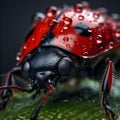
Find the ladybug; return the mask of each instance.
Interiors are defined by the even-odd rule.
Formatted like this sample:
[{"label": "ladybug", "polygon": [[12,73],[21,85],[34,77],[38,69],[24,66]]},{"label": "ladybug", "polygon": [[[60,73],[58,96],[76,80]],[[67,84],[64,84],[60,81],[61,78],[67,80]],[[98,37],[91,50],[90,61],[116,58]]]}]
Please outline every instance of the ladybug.
[{"label": "ladybug", "polygon": [[[94,10],[90,8],[89,4],[85,2],[80,3],[73,6],[66,6],[62,8],[58,8],[53,6],[49,7],[46,11],[46,15],[40,13],[36,13],[33,17],[33,22],[32,27],[23,44],[16,58],[18,62],[17,63],[16,67],[9,71],[3,78],[2,88],[0,86],[0,90],[2,90],[2,94],[1,96],[3,101],[0,105],[1,110],[5,108],[14,90],[16,90],[29,93],[35,91],[33,98],[34,99],[40,94],[41,90],[45,93],[44,94],[39,105],[37,107],[31,116],[30,120],[36,120],[39,112],[46,102],[48,97],[54,93],[56,89],[57,83],[61,81],[65,81],[73,77],[77,79],[79,78],[79,74],[82,69],[82,60],[86,60],[92,59],[108,51],[117,46],[120,46],[120,22],[118,21],[116,16],[110,17],[107,14],[105,9],[100,9]],[[113,62],[108,58],[106,60],[106,68],[104,72],[102,83],[101,91],[102,95],[102,105],[105,110],[107,118],[115,120],[117,118],[116,114],[112,110],[108,100],[108,96],[110,92],[111,88],[112,82]],[[31,89],[26,89],[17,84],[18,80],[22,81],[27,82],[31,84]],[[16,81],[15,77],[18,73],[20,77]]]}]

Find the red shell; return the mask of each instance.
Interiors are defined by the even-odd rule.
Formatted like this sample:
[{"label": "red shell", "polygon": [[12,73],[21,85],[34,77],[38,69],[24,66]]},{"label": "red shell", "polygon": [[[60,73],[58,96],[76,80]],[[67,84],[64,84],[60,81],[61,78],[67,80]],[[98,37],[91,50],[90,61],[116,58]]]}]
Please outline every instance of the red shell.
[{"label": "red shell", "polygon": [[[54,36],[53,40],[44,46],[56,46],[68,51],[78,56],[85,58],[90,58],[94,57],[115,47],[116,46],[120,46],[120,22],[119,22],[115,19],[108,16],[107,15],[104,11],[99,9],[97,10],[92,10],[89,6],[88,4],[80,3],[82,4],[78,4],[73,7],[68,7],[68,9],[59,17],[58,22],[54,27],[52,31],[52,32]],[[39,47],[41,42],[43,38],[48,32],[52,24],[52,20],[63,10],[61,9],[57,10],[56,14],[54,14],[50,13],[52,11],[48,9],[47,10],[49,13],[47,13],[45,18],[40,20],[36,26],[35,25],[34,31],[31,35],[24,43],[21,49],[21,55],[19,63],[21,63],[26,57],[29,53],[35,50],[35,48]],[[91,33],[90,36],[86,36],[78,34],[75,30],[75,26],[78,24],[83,24],[89,27],[89,28],[88,32]]]}]

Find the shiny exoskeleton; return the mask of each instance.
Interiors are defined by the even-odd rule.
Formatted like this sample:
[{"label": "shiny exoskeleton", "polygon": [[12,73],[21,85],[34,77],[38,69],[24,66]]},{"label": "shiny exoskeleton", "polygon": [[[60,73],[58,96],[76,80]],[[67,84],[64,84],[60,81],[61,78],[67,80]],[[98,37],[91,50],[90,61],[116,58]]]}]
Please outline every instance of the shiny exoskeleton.
[{"label": "shiny exoskeleton", "polygon": [[[29,92],[36,91],[36,92],[33,96],[34,100],[39,93],[43,90],[45,94],[41,100],[40,104],[35,110],[32,115],[30,119],[33,120],[37,119],[37,116],[40,110],[45,104],[47,100],[48,96],[52,95],[55,91],[57,83],[61,81],[65,81],[73,77],[79,79],[80,75],[80,71],[84,69],[82,64],[82,60],[85,59],[86,61],[94,58],[104,53],[117,46],[120,46],[120,24],[117,19],[117,15],[113,15],[113,17],[109,17],[106,13],[105,9],[92,10],[87,2],[83,2],[72,6],[66,6],[63,8],[57,8],[53,6],[46,10],[46,15],[40,13],[36,13],[33,17],[33,23],[32,28],[25,40],[21,49],[16,58],[18,61],[16,67],[11,70],[4,76],[3,85],[0,89],[2,92],[2,97],[1,95],[3,101],[0,105],[0,109],[4,109],[6,106],[13,91],[13,89],[25,92]],[[110,92],[112,83],[112,79],[113,63],[108,57],[106,60],[106,67],[103,78],[101,92],[102,90],[102,104],[108,118],[113,120],[117,118],[115,114],[111,109],[107,96]],[[26,89],[20,86],[16,83],[20,80],[27,82],[31,84],[31,89]],[[20,77],[16,79],[15,76],[19,75]],[[17,85],[13,85],[14,82]]]}]

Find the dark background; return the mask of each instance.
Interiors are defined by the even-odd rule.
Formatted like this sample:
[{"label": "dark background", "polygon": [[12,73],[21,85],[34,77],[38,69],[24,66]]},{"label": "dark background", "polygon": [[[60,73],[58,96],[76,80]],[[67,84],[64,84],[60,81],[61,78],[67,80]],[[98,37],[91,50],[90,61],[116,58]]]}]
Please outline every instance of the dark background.
[{"label": "dark background", "polygon": [[[17,52],[18,52],[25,37],[25,36],[27,33],[31,23],[31,17],[34,13],[38,11],[45,12],[45,9],[50,6],[52,5],[57,6],[61,6],[64,4],[73,5],[76,3],[78,3],[82,0],[0,0],[0,73],[6,72],[7,71],[14,67],[16,63],[15,57]],[[120,13],[120,0],[87,0],[85,1],[89,2],[92,8],[104,7],[108,9],[108,14],[115,13]]]}]

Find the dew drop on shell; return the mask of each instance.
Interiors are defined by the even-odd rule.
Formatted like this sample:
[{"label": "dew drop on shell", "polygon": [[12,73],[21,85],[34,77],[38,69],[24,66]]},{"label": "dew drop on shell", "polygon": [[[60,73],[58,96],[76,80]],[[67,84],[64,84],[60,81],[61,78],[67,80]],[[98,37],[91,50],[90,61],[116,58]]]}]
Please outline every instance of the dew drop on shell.
[{"label": "dew drop on shell", "polygon": [[96,38],[96,42],[97,44],[101,44],[103,41],[102,35],[98,35]]},{"label": "dew drop on shell", "polygon": [[92,29],[88,29],[88,32],[91,33],[92,33]]},{"label": "dew drop on shell", "polygon": [[118,37],[120,37],[120,32],[116,31],[118,32],[115,32],[115,36]]},{"label": "dew drop on shell", "polygon": [[102,42],[102,40],[101,39],[97,39],[96,42],[97,44],[101,44]]},{"label": "dew drop on shell", "polygon": [[16,56],[16,60],[19,61],[20,61],[20,57],[18,56]]},{"label": "dew drop on shell", "polygon": [[33,36],[32,41],[35,41],[35,37],[34,38]]},{"label": "dew drop on shell", "polygon": [[66,44],[66,47],[70,49],[71,48],[70,44]]},{"label": "dew drop on shell", "polygon": [[83,52],[82,56],[83,54],[83,58],[88,58],[87,54],[88,56],[88,52]]},{"label": "dew drop on shell", "polygon": [[100,14],[98,13],[94,13],[93,16],[93,18],[98,19],[100,16]]},{"label": "dew drop on shell", "polygon": [[109,48],[112,49],[114,46],[114,42],[110,42],[109,44]]},{"label": "dew drop on shell", "polygon": [[21,52],[19,52],[18,54],[17,52],[16,60],[19,61],[20,61],[21,56]]},{"label": "dew drop on shell", "polygon": [[72,21],[72,19],[68,17],[64,17],[63,20],[64,24],[67,25],[71,25]]},{"label": "dew drop on shell", "polygon": [[66,43],[67,41],[68,43],[69,39],[68,37],[64,37],[63,39]]},{"label": "dew drop on shell", "polygon": [[104,51],[103,50],[103,46],[99,47],[100,52]]},{"label": "dew drop on shell", "polygon": [[84,20],[84,16],[83,15],[79,15],[78,18],[80,20]]},{"label": "dew drop on shell", "polygon": [[23,48],[26,49],[27,49],[27,46],[25,44]]},{"label": "dew drop on shell", "polygon": [[63,29],[66,30],[68,29],[68,26],[63,26]]}]

